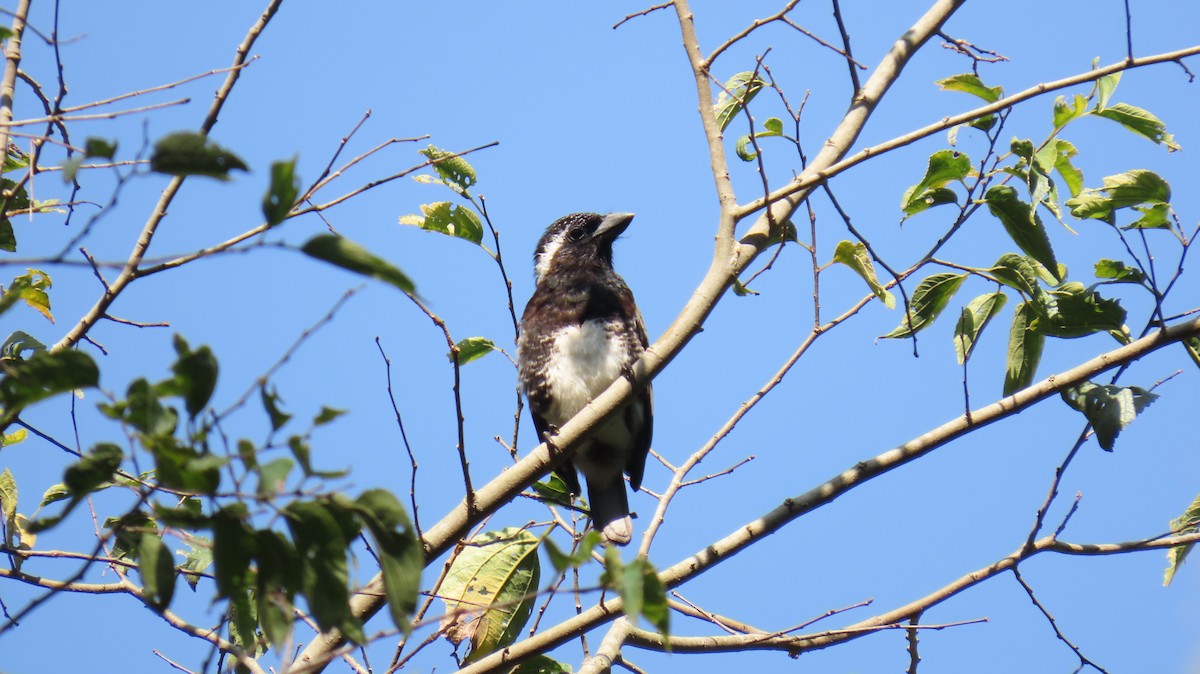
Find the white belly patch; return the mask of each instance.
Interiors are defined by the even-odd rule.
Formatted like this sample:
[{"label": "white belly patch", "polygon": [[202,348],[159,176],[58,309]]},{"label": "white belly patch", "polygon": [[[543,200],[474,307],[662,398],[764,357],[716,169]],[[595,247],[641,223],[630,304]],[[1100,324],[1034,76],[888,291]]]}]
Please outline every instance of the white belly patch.
[{"label": "white belly patch", "polygon": [[607,323],[593,320],[561,329],[554,337],[554,355],[549,361],[551,365],[547,373],[547,380],[552,391],[553,408],[547,419],[557,425],[564,424],[622,374],[628,352],[628,348],[619,330],[611,329]]}]

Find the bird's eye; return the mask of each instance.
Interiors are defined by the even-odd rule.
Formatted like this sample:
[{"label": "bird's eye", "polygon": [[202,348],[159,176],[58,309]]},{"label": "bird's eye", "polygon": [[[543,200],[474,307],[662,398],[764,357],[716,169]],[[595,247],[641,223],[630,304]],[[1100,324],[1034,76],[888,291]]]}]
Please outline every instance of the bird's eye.
[{"label": "bird's eye", "polygon": [[584,238],[586,233],[584,229],[579,227],[575,227],[568,230],[567,235],[568,239],[573,242],[579,242]]}]

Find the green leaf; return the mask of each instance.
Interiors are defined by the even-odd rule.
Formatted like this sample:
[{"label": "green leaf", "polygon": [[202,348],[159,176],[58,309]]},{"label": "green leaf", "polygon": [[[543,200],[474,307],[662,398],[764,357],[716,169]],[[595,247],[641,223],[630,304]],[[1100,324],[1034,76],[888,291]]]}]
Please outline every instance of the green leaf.
[{"label": "green leaf", "polygon": [[1166,145],[1169,151],[1176,151],[1182,148],[1175,142],[1173,135],[1166,132],[1165,124],[1150,112],[1140,108],[1123,103],[1117,103],[1109,107],[1095,110],[1093,114],[1117,122],[1126,128],[1158,144]]},{"label": "green leaf", "polygon": [[84,153],[86,157],[96,158],[113,159],[119,143],[115,140],[110,141],[106,139],[94,137],[89,137],[85,140]]},{"label": "green leaf", "polygon": [[55,502],[70,498],[71,492],[69,488],[63,483],[58,483],[46,489],[39,505],[39,509]]},{"label": "green leaf", "polygon": [[73,499],[77,500],[89,494],[105,483],[109,482],[123,461],[124,455],[120,447],[111,443],[97,443],[78,462],[68,467],[64,474],[63,483]]},{"label": "green leaf", "polygon": [[909,312],[896,328],[881,338],[907,338],[932,324],[964,281],[968,274],[937,273],[922,280],[912,294]]},{"label": "green leaf", "polygon": [[1121,77],[1122,73],[1118,71],[1103,77],[1096,81],[1096,89],[1098,97],[1096,106],[1098,110],[1103,110],[1107,107],[1109,100],[1117,87]]},{"label": "green leaf", "polygon": [[721,132],[725,130],[734,118],[741,112],[767,83],[750,70],[736,74],[728,79],[712,108]]},{"label": "green leaf", "polygon": [[28,432],[22,428],[10,433],[0,433],[0,449],[23,442],[27,438]]},{"label": "green leaf", "polygon": [[873,293],[887,308],[891,309],[895,308],[895,299],[892,293],[879,283],[871,257],[865,245],[861,242],[852,242],[843,240],[836,247],[832,262],[844,264],[856,272],[867,284]]},{"label": "green leaf", "polygon": [[1010,332],[1003,395],[1008,396],[1030,385],[1040,362],[1045,340],[1044,335],[1031,329],[1030,324],[1036,316],[1036,310],[1030,302],[1024,302],[1016,306]]},{"label": "green leaf", "polygon": [[971,354],[983,330],[1005,305],[1008,297],[1000,291],[977,296],[962,310],[959,321],[955,328],[954,341],[957,358],[960,365],[964,364]]},{"label": "green leaf", "polygon": [[511,670],[510,674],[572,674],[572,668],[568,665],[559,662],[545,655],[538,655],[531,658],[524,660],[515,669]]},{"label": "green leaf", "polygon": [[1065,140],[1057,139],[1053,144],[1056,155],[1054,163],[1054,167],[1062,178],[1072,197],[1078,196],[1083,188],[1083,173],[1070,162],[1078,153],[1074,145]]},{"label": "green leaf", "polygon": [[0,201],[0,249],[9,252],[16,252],[16,239],[9,215],[19,211],[24,211],[31,208],[31,203],[26,187],[6,178],[0,180],[0,187],[2,187],[2,201]]},{"label": "green leaf", "polygon": [[1013,153],[1021,159],[1016,166],[1002,169],[1006,172],[1018,177],[1025,183],[1031,196],[1032,203],[1030,207],[1031,215],[1036,209],[1036,205],[1041,204],[1053,213],[1055,217],[1061,221],[1061,213],[1058,201],[1057,189],[1049,174],[1053,170],[1056,154],[1056,148],[1053,143],[1048,143],[1036,152],[1033,142],[1027,139],[1023,140],[1014,139],[1010,146]]},{"label": "green leaf", "polygon": [[170,507],[157,503],[153,503],[154,516],[166,526],[188,529],[201,529],[211,527],[211,518],[203,512],[203,505],[199,497],[189,496],[182,499],[177,506]]},{"label": "green leaf", "polygon": [[402,271],[353,242],[339,236],[326,234],[313,237],[302,246],[301,250],[309,256],[362,275],[380,280],[396,287],[407,294],[415,294],[415,285]]},{"label": "green leaf", "polygon": [[1157,203],[1146,206],[1132,206],[1132,210],[1142,213],[1142,217],[1126,226],[1122,229],[1169,229],[1171,225],[1170,215],[1171,209],[1170,205],[1165,203]]},{"label": "green leaf", "polygon": [[204,573],[213,563],[213,552],[211,540],[205,537],[192,535],[186,543],[187,547],[184,561],[180,566],[181,571],[195,573],[182,573],[183,578],[192,590],[196,591],[200,578],[197,574]]},{"label": "green leaf", "polygon": [[618,592],[623,601],[623,611],[635,624],[638,617],[644,617],[665,635],[669,635],[669,612],[665,592],[665,586],[660,581],[652,564],[644,558],[638,558],[626,565],[622,565],[618,549],[614,546],[609,546],[605,551],[605,572],[601,579],[602,583]]},{"label": "green leaf", "polygon": [[24,170],[29,168],[31,161],[31,157],[19,148],[16,143],[10,143],[4,158],[2,173],[8,173],[14,171]]},{"label": "green leaf", "polygon": [[[780,118],[770,117],[763,124],[764,130],[753,133],[754,139],[781,136],[783,135],[783,122]],[[740,137],[735,144],[735,151],[739,158],[747,162],[754,161],[759,154],[749,149],[751,142],[751,135],[747,134]]]},{"label": "green leaf", "polygon": [[271,179],[269,187],[263,199],[262,208],[268,226],[274,226],[286,219],[299,199],[300,185],[295,170],[297,158],[289,160],[272,162],[270,171]]},{"label": "green leaf", "polygon": [[[6,467],[0,474],[0,513],[3,517],[6,529],[11,534],[15,532],[15,521],[18,503],[18,490],[16,482],[11,470]],[[5,541],[0,541],[0,543],[8,543]]]},{"label": "green leaf", "polygon": [[[265,646],[259,637],[258,630],[259,621],[256,602],[252,601],[252,591],[248,588],[229,598],[227,626],[230,640],[247,654],[258,657],[265,651]],[[238,667],[237,674],[249,674],[248,670]]]},{"label": "green leaf", "polygon": [[157,536],[159,529],[156,521],[148,514],[140,510],[135,510],[119,517],[109,517],[104,521],[103,526],[111,530],[114,541],[112,548],[112,554],[115,559],[132,560],[138,559],[143,541],[143,534],[148,533]]},{"label": "green leaf", "polygon": [[457,358],[457,364],[461,366],[478,359],[497,349],[493,341],[483,337],[468,337],[455,344],[455,349],[446,355],[453,363]]},{"label": "green leaf", "polygon": [[9,179],[2,179],[0,182],[0,196],[3,200],[3,212],[7,212],[23,210],[30,208],[31,202],[25,186],[20,185],[16,182]]},{"label": "green leaf", "polygon": [[8,217],[0,216],[0,249],[9,252],[16,252],[17,243],[15,236],[15,232]]},{"label": "green leaf", "polygon": [[440,149],[432,144],[419,152],[433,162],[432,166],[442,182],[462,196],[469,198],[468,188],[476,184],[477,178],[475,170],[464,158],[448,151]]},{"label": "green leaf", "polygon": [[0,298],[0,313],[6,311],[18,301],[23,301],[29,306],[40,313],[53,323],[54,319],[50,309],[50,301],[47,291],[52,285],[51,279],[44,271],[29,269],[26,274],[14,278]]},{"label": "green leaf", "polygon": [[573,553],[569,554],[564,552],[548,537],[543,539],[547,553],[556,572],[560,573],[569,568],[577,568],[590,561],[592,552],[602,540],[600,534],[593,529],[589,529],[580,540]]},{"label": "green leaf", "polygon": [[[958,91],[971,94],[989,103],[999,100],[1003,95],[1002,87],[988,87],[975,75],[967,73],[952,76],[935,83],[945,91]],[[995,114],[989,114],[969,122],[969,126],[986,131],[990,130],[996,122]]]},{"label": "green leaf", "polygon": [[1200,336],[1194,336],[1183,339],[1181,343],[1190,357],[1197,366],[1200,367]]},{"label": "green leaf", "polygon": [[781,222],[770,219],[768,235],[763,241],[760,248],[762,249],[785,242],[798,242],[798,231],[795,225],[790,219],[786,219]]},{"label": "green leaf", "polygon": [[0,347],[0,360],[22,360],[24,351],[41,352],[46,350],[46,346],[41,342],[24,331],[17,330],[8,336]]},{"label": "green leaf", "polygon": [[975,74],[965,73],[946,78],[935,82],[939,87],[947,91],[957,91],[971,94],[989,103],[997,102],[1003,95],[1003,87],[987,87]]},{"label": "green leaf", "polygon": [[291,634],[294,614],[294,599],[297,592],[302,591],[304,582],[300,558],[294,546],[279,532],[268,530],[254,531],[257,568],[255,592],[258,601],[257,610],[262,631],[270,644],[281,645],[287,641]]},{"label": "green leaf", "polygon": [[26,529],[29,533],[34,534],[56,526],[90,493],[112,486],[112,477],[119,468],[123,458],[123,451],[117,446],[110,443],[97,443],[82,456],[80,460],[65,470],[63,484],[51,486],[45,493],[39,508],[60,500],[71,499],[60,515],[31,521]]},{"label": "green leaf", "polygon": [[314,472],[311,465],[311,448],[305,439],[298,435],[293,435],[288,438],[288,446],[305,476],[312,476]]},{"label": "green leaf", "polygon": [[376,552],[379,558],[389,610],[396,626],[406,633],[411,629],[410,617],[416,608],[424,557],[423,548],[403,507],[393,494],[381,489],[365,491],[355,502],[361,519],[376,541]]},{"label": "green leaf", "polygon": [[344,476],[349,471],[323,471],[313,469],[311,462],[311,447],[308,441],[303,437],[299,435],[293,435],[288,438],[288,446],[303,472],[306,477],[312,477],[331,478]]},{"label": "green leaf", "polygon": [[551,474],[547,481],[543,482],[537,482],[532,485],[533,490],[542,498],[551,503],[566,506],[570,506],[573,500],[571,493],[565,482],[557,474]]},{"label": "green leaf", "polygon": [[642,594],[643,603],[641,614],[649,623],[656,627],[663,636],[669,636],[669,625],[670,611],[666,595],[666,589],[653,565],[647,559],[639,558],[632,563],[639,566],[643,589]]},{"label": "green leaf", "polygon": [[1140,284],[1144,282],[1145,276],[1139,269],[1127,266],[1124,262],[1108,259],[1101,259],[1095,263],[1095,277],[1103,279],[1108,279],[1114,283],[1129,283]]},{"label": "green leaf", "polygon": [[66,350],[57,352],[44,351],[35,353],[25,361],[7,361],[0,364],[5,376],[0,381],[0,401],[8,414],[12,414],[28,405],[56,394],[97,386],[99,382],[99,371],[93,360],[85,353],[75,350]]},{"label": "green leaf", "polygon": [[965,154],[950,150],[939,150],[929,157],[925,175],[920,182],[907,189],[902,197],[901,207],[907,217],[941,204],[957,203],[957,195],[944,186],[953,181],[963,181],[972,171],[971,158]]},{"label": "green leaf", "polygon": [[465,662],[473,662],[514,642],[530,616],[539,582],[540,566],[537,554],[539,539],[524,529],[506,528],[498,531],[487,532],[471,540],[453,562],[436,594],[445,601],[448,616],[442,624],[447,636],[455,646],[469,639],[470,649]]},{"label": "green leaf", "polygon": [[186,342],[177,334],[175,342],[178,357],[172,368],[174,375],[173,386],[177,387],[184,400],[190,418],[194,419],[207,405],[215,389],[219,369],[217,360],[209,347],[203,346],[194,351],[190,350]]},{"label": "green leaf", "polygon": [[740,280],[734,279],[732,286],[732,289],[735,295],[740,297],[757,296],[762,294],[750,288],[743,284]]},{"label": "green leaf", "polygon": [[259,480],[256,493],[260,498],[267,499],[273,497],[284,489],[289,474],[295,464],[292,460],[286,457],[278,457],[262,465],[259,471]]},{"label": "green leaf", "polygon": [[1056,278],[1061,279],[1057,272],[1058,264],[1045,229],[1037,213],[1033,211],[1031,206],[1018,198],[1015,189],[1007,185],[998,185],[989,189],[984,197],[990,212],[999,219],[1012,240],[1029,256],[1047,268]]},{"label": "green leaf", "polygon": [[333,408],[322,406],[320,412],[313,420],[313,426],[320,426],[328,424],[348,412],[348,410]]},{"label": "green leaf", "polygon": [[466,240],[479,245],[482,241],[484,228],[479,218],[473,210],[465,206],[454,205],[446,201],[420,205],[423,216],[409,215],[400,217],[400,224],[417,226],[427,231],[431,231]]},{"label": "green leaf", "polygon": [[220,508],[213,516],[213,551],[214,573],[218,597],[233,598],[244,594],[249,585],[250,565],[255,553],[254,536],[246,521],[248,514],[245,504],[237,503]]},{"label": "green leaf", "polygon": [[160,613],[167,609],[175,592],[176,578],[173,555],[156,533],[146,532],[142,534],[138,557],[138,570],[143,582],[143,598],[150,607]]},{"label": "green leaf", "polygon": [[350,611],[349,575],[346,556],[348,543],[344,530],[327,504],[315,502],[293,502],[283,511],[303,567],[304,591],[311,614],[323,632],[336,627],[355,643],[362,643],[365,638],[361,624]]},{"label": "green leaf", "polygon": [[195,447],[183,443],[168,434],[157,436],[143,436],[142,441],[145,446],[154,455],[156,474],[163,486],[199,494],[215,494],[221,478],[220,470],[227,462],[226,458],[206,450],[198,452]]},{"label": "green leaf", "polygon": [[[35,548],[38,536],[36,532],[32,529],[32,523],[29,518],[21,514],[17,514],[14,520],[14,524],[17,541],[17,548],[23,550],[31,550]],[[19,570],[22,562],[18,558],[13,565],[15,570]]]},{"label": "green leaf", "polygon": [[1040,288],[1039,281],[1048,279],[1053,282],[1054,278],[1045,267],[1029,258],[1012,253],[1005,253],[997,261],[993,267],[983,270],[1001,283],[1019,291],[1026,297],[1037,301],[1039,305],[1043,303],[1041,299],[1044,295],[1044,291]]},{"label": "green leaf", "polygon": [[72,184],[75,180],[83,164],[85,157],[84,155],[76,155],[63,162],[62,167],[62,177],[64,184]]},{"label": "green leaf", "polygon": [[274,387],[269,388],[265,382],[260,385],[260,395],[264,408],[268,415],[272,427],[272,431],[277,431],[281,428],[294,416],[285,412],[280,409],[279,404],[282,401]]},{"label": "green leaf", "polygon": [[131,383],[127,389],[126,399],[112,404],[102,404],[101,409],[109,417],[121,420],[148,436],[171,436],[177,427],[178,415],[175,409],[164,406],[159,397],[159,392],[142,377]]},{"label": "green leaf", "polygon": [[[1183,535],[1195,533],[1200,529],[1200,496],[1197,496],[1183,514],[1171,521],[1170,529],[1173,535]],[[1172,547],[1167,551],[1168,565],[1164,575],[1164,586],[1169,586],[1175,574],[1195,545],[1195,543]]]},{"label": "green leaf", "polygon": [[1107,451],[1112,451],[1116,437],[1141,413],[1160,396],[1140,387],[1121,387],[1113,385],[1098,385],[1089,381],[1061,390],[1061,396],[1068,405],[1083,413],[1092,426],[1101,447]]},{"label": "green leaf", "polygon": [[156,142],[150,161],[151,171],[178,176],[198,175],[211,177],[221,180],[228,180],[230,172],[234,170],[248,171],[248,167],[238,156],[210,141],[205,135],[196,132],[183,131],[170,134]]},{"label": "green leaf", "polygon": [[247,439],[239,439],[236,444],[237,452],[239,458],[247,470],[254,471],[258,470],[257,450],[253,443]]},{"label": "green leaf", "polygon": [[1085,288],[1081,283],[1066,283],[1057,290],[1048,293],[1043,315],[1038,316],[1031,324],[1032,328],[1045,335],[1063,338],[1075,338],[1106,331],[1123,343],[1129,343],[1128,330],[1125,325],[1126,312],[1117,300],[1103,298],[1096,291]]},{"label": "green leaf", "polygon": [[1052,121],[1055,129],[1060,129],[1073,120],[1088,114],[1087,105],[1087,101],[1083,96],[1077,94],[1069,105],[1063,96],[1058,96],[1054,102],[1053,107],[1053,117]]},{"label": "green leaf", "polygon": [[1078,218],[1108,219],[1112,212],[1118,209],[1146,205],[1152,206],[1169,203],[1172,194],[1168,183],[1155,173],[1147,170],[1133,170],[1121,174],[1104,177],[1102,188],[1084,189],[1082,193],[1066,202],[1073,215]]}]

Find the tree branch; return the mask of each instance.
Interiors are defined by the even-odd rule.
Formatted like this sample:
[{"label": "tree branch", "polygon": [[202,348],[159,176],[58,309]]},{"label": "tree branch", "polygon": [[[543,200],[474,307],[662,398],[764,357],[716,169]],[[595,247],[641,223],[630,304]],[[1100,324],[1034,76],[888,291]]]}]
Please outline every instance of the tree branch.
[{"label": "tree branch", "polygon": [[3,76],[0,80],[0,123],[4,123],[0,128],[0,157],[6,156],[10,132],[8,125],[12,120],[16,81],[19,71],[22,54],[21,44],[31,3],[31,0],[21,0],[13,14],[11,29],[12,34],[7,39],[4,53],[5,65]]},{"label": "tree branch", "polygon": [[[984,116],[1002,111],[1026,100],[1057,90],[1097,80],[1108,75],[1136,68],[1170,62],[1181,62],[1184,58],[1200,54],[1200,45],[1184,49],[1120,62],[1061,79],[1035,85],[1023,91],[967,112],[948,117],[880,144],[863,149],[853,155],[817,168],[815,160],[812,169],[802,172],[795,180],[764,198],[759,198],[740,207],[738,217],[743,218],[779,200],[799,201],[795,194],[806,194],[813,187],[873,157],[905,146],[939,132]],[[827,142],[827,149],[834,138]]]},{"label": "tree branch", "polygon": [[[74,347],[99,320],[106,314],[108,309],[124,289],[138,277],[138,268],[158,228],[184,181],[184,176],[175,176],[168,184],[142,230],[120,274],[107,291],[103,293],[91,309],[81,317],[74,327],[50,349],[55,352]],[[271,0],[237,49],[234,62],[217,92],[206,117],[200,128],[201,134],[206,136],[211,130],[240,75],[248,53],[284,0]]]},{"label": "tree branch", "polygon": [[[740,526],[732,533],[660,572],[659,577],[667,587],[675,587],[726,560],[795,519],[829,502],[871,479],[907,463],[980,427],[1018,413],[1066,388],[1186,338],[1200,334],[1200,318],[1147,336],[1130,344],[1100,355],[1067,371],[1051,376],[1023,390],[973,412],[959,417],[880,455],[861,462],[803,494],[785,500],[781,505],[757,519]],[[1046,549],[1065,554],[1115,554],[1135,550],[1165,548],[1200,538],[1199,535],[1130,543],[1086,546],[1057,542],[1051,537],[1040,539],[1033,546],[959,580],[943,589],[947,594],[935,600],[922,600],[852,627],[856,628],[896,623],[943,600],[980,580],[1010,568],[1016,561]],[[610,599],[540,634],[480,660],[461,670],[460,674],[479,674],[492,671],[562,644],[580,633],[621,614],[620,599]],[[822,637],[818,649],[850,637]],[[814,637],[787,637],[794,644]]]}]

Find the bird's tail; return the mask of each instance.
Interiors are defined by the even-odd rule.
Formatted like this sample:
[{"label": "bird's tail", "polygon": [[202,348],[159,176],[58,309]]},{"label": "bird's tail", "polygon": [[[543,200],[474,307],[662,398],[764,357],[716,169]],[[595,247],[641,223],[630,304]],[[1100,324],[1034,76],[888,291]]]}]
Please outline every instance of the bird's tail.
[{"label": "bird's tail", "polygon": [[623,546],[629,543],[633,534],[632,522],[629,512],[628,498],[624,481],[618,477],[602,485],[587,479],[587,489],[590,502],[592,519],[594,528],[602,533],[606,540],[617,545]]}]

